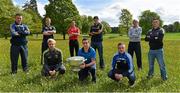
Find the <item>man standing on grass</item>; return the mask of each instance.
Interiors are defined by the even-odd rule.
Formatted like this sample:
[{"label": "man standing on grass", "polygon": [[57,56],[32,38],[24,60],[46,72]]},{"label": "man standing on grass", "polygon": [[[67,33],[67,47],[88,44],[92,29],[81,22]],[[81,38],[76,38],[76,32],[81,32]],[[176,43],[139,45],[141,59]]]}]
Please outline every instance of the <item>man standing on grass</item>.
[{"label": "man standing on grass", "polygon": [[164,80],[167,80],[167,76],[164,60],[163,49],[163,45],[164,29],[162,28],[160,28],[160,23],[159,19],[153,19],[152,26],[153,24],[153,27],[147,34],[145,38],[146,39],[144,40],[149,42],[150,49],[148,54],[149,66],[149,70],[147,78],[149,79],[153,77],[154,71],[154,62],[156,58],[159,65],[161,74],[161,78]]},{"label": "man standing on grass", "polygon": [[97,48],[99,56],[100,68],[102,68],[102,70],[105,66],[103,56],[103,44],[102,43],[103,39],[103,35],[102,30],[103,32],[103,26],[99,21],[99,20],[98,16],[96,16],[93,18],[95,23],[93,23],[95,24],[91,26],[91,29],[89,34],[91,37],[91,45],[95,50],[95,52]]},{"label": "man standing on grass", "polygon": [[125,52],[125,44],[121,43],[119,43],[117,47],[118,47],[118,51],[114,56],[112,62],[112,69],[108,74],[108,76],[112,79],[116,81],[122,80],[123,77],[127,77],[129,80],[129,84],[132,88],[134,86],[135,82],[135,74],[134,70],[133,61],[131,55],[129,53]]},{"label": "man standing on grass", "polygon": [[128,52],[132,57],[133,59],[133,55],[135,51],[137,62],[138,70],[140,71],[142,68],[142,63],[141,48],[141,42],[140,44],[141,40],[141,37],[142,29],[143,28],[139,27],[139,22],[137,20],[133,20],[133,25],[130,29],[128,33],[129,39],[130,39],[128,47]]},{"label": "man standing on grass", "polygon": [[[53,36],[56,32],[56,31],[55,27],[51,25],[51,20],[48,16],[45,20],[45,25],[42,30],[43,36],[42,47],[41,51],[43,55],[43,53],[47,48],[48,50],[48,47],[47,40],[51,38],[53,39],[55,37]],[[43,64],[42,61],[42,55],[41,58],[41,64]]]},{"label": "man standing on grass", "polygon": [[60,75],[61,74],[64,74],[65,72],[65,66],[62,64],[63,60],[63,56],[61,50],[60,50],[56,48],[55,47],[56,41],[53,39],[48,39],[47,44],[48,42],[48,46],[49,48],[45,51],[43,53],[43,61],[44,65],[43,63],[42,75],[45,76],[52,76],[52,77],[56,75],[58,71]]},{"label": "man standing on grass", "polygon": [[26,36],[30,34],[30,32],[28,28],[25,24],[22,24],[22,18],[23,18],[21,14],[16,14],[15,17],[15,23],[10,26],[11,36],[11,41],[10,39],[11,45],[10,51],[11,65],[11,72],[12,70],[11,74],[15,74],[17,73],[17,69],[18,63],[19,54],[21,55],[21,59],[22,67],[24,72],[28,72],[27,60],[28,56],[28,50],[27,46],[28,40],[27,42]]},{"label": "man standing on grass", "polygon": [[84,63],[80,65],[81,70],[78,72],[79,80],[82,81],[88,77],[89,73],[91,73],[92,78],[92,82],[96,82],[96,63],[95,58],[96,60],[96,54],[95,50],[91,47],[90,48],[90,43],[88,39],[87,40],[86,38],[82,40],[83,48],[80,49],[78,53],[78,56],[81,56],[85,58],[86,59],[87,59]]}]

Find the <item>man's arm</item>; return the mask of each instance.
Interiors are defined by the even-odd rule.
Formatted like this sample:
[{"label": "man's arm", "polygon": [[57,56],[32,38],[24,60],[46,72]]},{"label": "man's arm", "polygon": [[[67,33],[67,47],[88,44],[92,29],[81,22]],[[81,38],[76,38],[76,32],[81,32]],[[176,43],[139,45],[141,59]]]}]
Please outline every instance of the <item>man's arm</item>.
[{"label": "man's arm", "polygon": [[43,53],[43,59],[45,70],[46,68],[49,72],[50,70],[50,69],[47,63],[47,58],[45,54],[46,52],[45,50]]},{"label": "man's arm", "polygon": [[141,37],[142,32],[142,28],[140,28],[142,27],[138,28],[138,33],[136,37],[138,38]]},{"label": "man's arm", "polygon": [[103,29],[103,25],[101,23],[99,28],[101,28],[97,31],[99,32],[93,32],[94,34],[98,34],[102,33]]},{"label": "man's arm", "polygon": [[96,60],[96,53],[94,49],[91,55],[91,62],[89,64],[85,64],[85,67],[90,67],[96,63],[95,58]]},{"label": "man's arm", "polygon": [[94,35],[93,31],[92,26],[91,26],[89,35],[92,36]]},{"label": "man's arm", "polygon": [[150,32],[148,32],[145,37],[145,41],[150,41]]},{"label": "man's arm", "polygon": [[11,36],[14,37],[20,36],[19,35],[19,33],[15,31],[15,25],[11,24],[10,27]]},{"label": "man's arm", "polygon": [[128,32],[129,39],[130,38],[132,38],[133,37],[131,32],[132,28],[130,28]]},{"label": "man's arm", "polygon": [[116,64],[116,59],[115,61],[116,57],[114,55],[112,62],[112,69],[114,72]]},{"label": "man's arm", "polygon": [[127,61],[129,68],[128,73],[132,73],[134,69],[133,61],[131,55],[129,54],[127,54]]},{"label": "man's arm", "polygon": [[59,71],[58,70],[61,66],[63,61],[63,57],[62,52],[63,51],[59,50],[58,59],[58,64],[56,64],[56,65],[55,71]]},{"label": "man's arm", "polygon": [[51,31],[47,31],[48,33],[52,35],[56,33],[56,29],[53,25],[52,28],[52,30]]},{"label": "man's arm", "polygon": [[24,29],[24,31],[17,32],[20,34],[23,35],[25,35],[25,36],[30,34],[29,28],[25,25],[23,25]]}]

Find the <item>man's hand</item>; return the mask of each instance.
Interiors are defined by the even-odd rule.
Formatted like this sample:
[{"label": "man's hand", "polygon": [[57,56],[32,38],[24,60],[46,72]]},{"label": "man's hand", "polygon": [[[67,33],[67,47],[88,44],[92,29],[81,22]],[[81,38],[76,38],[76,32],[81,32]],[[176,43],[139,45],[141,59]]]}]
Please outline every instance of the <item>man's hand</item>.
[{"label": "man's hand", "polygon": [[122,80],[123,76],[122,74],[115,74],[115,78],[118,80]]},{"label": "man's hand", "polygon": [[92,32],[88,34],[91,36],[93,36],[95,34]]},{"label": "man's hand", "polygon": [[93,34],[99,34],[101,32],[97,31],[99,32],[93,32]]},{"label": "man's hand", "polygon": [[56,75],[56,71],[54,69],[53,71],[49,71],[49,73],[51,76],[55,76]]},{"label": "man's hand", "polygon": [[80,66],[81,69],[84,69],[86,65],[85,65],[84,61]]},{"label": "man's hand", "polygon": [[20,34],[18,32],[14,32],[16,36],[19,36]]}]

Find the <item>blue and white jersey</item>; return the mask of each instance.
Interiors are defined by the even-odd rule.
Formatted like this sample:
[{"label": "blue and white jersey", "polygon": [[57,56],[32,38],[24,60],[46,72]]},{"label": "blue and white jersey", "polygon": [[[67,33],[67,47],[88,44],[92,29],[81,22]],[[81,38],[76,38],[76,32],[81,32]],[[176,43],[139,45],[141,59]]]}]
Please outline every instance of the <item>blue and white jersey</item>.
[{"label": "blue and white jersey", "polygon": [[112,70],[115,70],[116,69],[130,73],[132,73],[134,69],[133,61],[131,55],[130,54],[126,52],[122,53],[122,54],[118,52],[118,53],[115,54],[112,61]]},{"label": "blue and white jersey", "polygon": [[27,41],[26,36],[30,34],[29,30],[27,25],[23,24],[17,24],[16,22],[10,25],[11,39],[11,44],[16,45],[23,45],[27,44]]}]

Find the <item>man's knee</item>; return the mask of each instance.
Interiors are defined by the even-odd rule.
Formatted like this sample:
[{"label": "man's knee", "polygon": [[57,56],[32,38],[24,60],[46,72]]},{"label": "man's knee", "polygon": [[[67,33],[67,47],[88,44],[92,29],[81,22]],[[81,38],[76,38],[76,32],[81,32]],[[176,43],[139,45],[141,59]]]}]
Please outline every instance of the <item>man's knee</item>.
[{"label": "man's knee", "polygon": [[65,69],[60,69],[59,72],[59,74],[64,74],[65,73]]},{"label": "man's knee", "polygon": [[62,64],[59,70],[59,74],[64,74],[66,70],[65,66],[63,65]]},{"label": "man's knee", "polygon": [[44,70],[46,69],[42,69],[41,74],[43,76],[49,76],[49,72],[47,71]]},{"label": "man's knee", "polygon": [[112,70],[108,73],[108,77],[112,79],[113,77],[113,71]]}]

